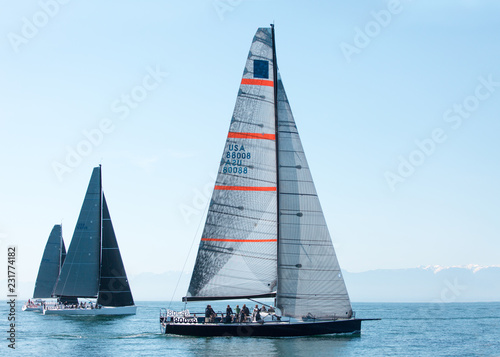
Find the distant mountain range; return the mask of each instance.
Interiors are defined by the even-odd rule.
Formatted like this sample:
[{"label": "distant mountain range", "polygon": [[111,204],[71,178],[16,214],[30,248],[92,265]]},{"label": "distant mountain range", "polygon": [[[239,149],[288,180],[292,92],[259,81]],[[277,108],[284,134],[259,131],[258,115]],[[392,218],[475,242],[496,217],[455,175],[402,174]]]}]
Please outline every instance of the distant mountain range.
[{"label": "distant mountain range", "polygon": [[[381,269],[357,273],[343,272],[349,294],[353,302],[467,302],[500,301],[500,266],[484,266],[474,265],[445,267],[436,265],[407,269]],[[153,273],[144,273],[130,277],[130,283],[135,301],[179,301],[186,293],[190,278],[190,273],[169,272],[159,274]],[[34,283],[21,283],[20,298],[27,299],[32,294]],[[5,279],[0,284],[6,285]]]},{"label": "distant mountain range", "polygon": [[[435,265],[408,269],[388,269],[374,270],[357,273],[343,272],[347,287],[352,301],[357,302],[460,302],[483,301],[500,301],[500,266],[485,266],[473,265],[448,267]],[[146,273],[131,277],[131,284],[136,300],[161,300],[168,301],[172,298],[177,301],[186,293],[191,273],[167,272],[162,274]],[[179,285],[174,293],[178,280]]]},{"label": "distant mountain range", "polygon": [[448,267],[435,265],[408,269],[387,269],[375,270],[359,273],[344,272],[344,276],[350,296],[352,301],[361,302],[453,302],[500,301],[500,266],[485,266],[473,265]]}]

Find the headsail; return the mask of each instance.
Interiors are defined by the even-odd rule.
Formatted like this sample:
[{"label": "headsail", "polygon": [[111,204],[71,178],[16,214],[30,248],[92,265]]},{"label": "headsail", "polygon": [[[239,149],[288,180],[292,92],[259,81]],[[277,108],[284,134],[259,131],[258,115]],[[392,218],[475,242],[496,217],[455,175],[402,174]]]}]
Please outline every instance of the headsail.
[{"label": "headsail", "polygon": [[278,75],[278,129],[279,161],[279,193],[280,223],[278,281],[277,306],[284,316],[300,318],[308,316],[318,318],[351,317],[352,312],[349,298],[338,262],[301,142],[280,75]]},{"label": "headsail", "polygon": [[49,298],[52,296],[66,253],[64,242],[62,236],[62,229],[61,225],[54,225],[46,244],[36,280],[33,298]]},{"label": "headsail", "polygon": [[102,225],[102,255],[101,272],[98,298],[97,303],[104,306],[130,306],[134,305],[134,301],[132,295],[121,256],[112,224],[111,219],[104,194],[102,197],[103,202]]},{"label": "headsail", "polygon": [[258,296],[274,296],[277,274],[276,258],[277,242],[277,209],[274,91],[272,37],[271,30],[267,28],[259,28],[253,40],[244,71],[216,181],[193,273],[188,291],[187,300],[223,299]]},{"label": "headsail", "polygon": [[57,284],[54,294],[56,296],[81,297],[97,297],[99,281],[100,258],[101,204],[101,171],[100,167],[96,167],[93,171],[76,226]]}]

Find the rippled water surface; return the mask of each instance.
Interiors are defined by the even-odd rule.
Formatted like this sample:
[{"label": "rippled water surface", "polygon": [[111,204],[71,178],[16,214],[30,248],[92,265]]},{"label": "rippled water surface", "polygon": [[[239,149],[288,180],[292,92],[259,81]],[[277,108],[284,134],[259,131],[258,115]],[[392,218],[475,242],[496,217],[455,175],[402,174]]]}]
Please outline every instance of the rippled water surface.
[{"label": "rippled water surface", "polygon": [[[50,355],[83,356],[149,355],[182,356],[305,356],[309,357],[326,356],[500,356],[500,303],[456,303],[448,304],[364,303],[352,304],[359,318],[381,318],[381,321],[363,321],[361,334],[356,335],[303,337],[299,338],[253,338],[231,337],[204,338],[167,336],[160,334],[159,319],[159,309],[169,304],[158,302],[138,302],[137,315],[120,317],[43,316],[35,312],[16,312],[16,351],[8,348],[8,306],[4,301],[0,310],[4,321],[0,349],[0,355],[16,355],[45,356]],[[188,307],[194,312],[203,312],[203,304],[193,304]],[[223,310],[226,303],[212,303],[216,311]],[[183,309],[183,303],[171,304],[174,309]]]}]

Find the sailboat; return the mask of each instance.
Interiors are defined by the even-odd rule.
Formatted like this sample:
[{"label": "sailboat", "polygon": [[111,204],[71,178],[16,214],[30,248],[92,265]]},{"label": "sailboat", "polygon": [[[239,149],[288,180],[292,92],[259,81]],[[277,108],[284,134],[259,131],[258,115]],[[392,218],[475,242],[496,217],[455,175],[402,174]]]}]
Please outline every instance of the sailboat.
[{"label": "sailboat", "polygon": [[[94,168],[92,174],[68,252],[57,281],[53,296],[58,297],[62,303],[56,306],[44,308],[43,314],[76,315],[128,315],[136,313],[136,309],[117,242],[105,197],[102,189],[101,166]],[[78,299],[97,299],[95,305],[93,301],[78,303]]]},{"label": "sailboat", "polygon": [[66,251],[62,234],[62,226],[57,223],[52,229],[46,244],[40,265],[33,294],[33,300],[31,299],[23,306],[22,311],[42,311],[45,301],[42,299],[51,299],[60,271],[66,255]]},{"label": "sailboat", "polygon": [[259,28],[253,39],[244,70],[202,236],[187,295],[183,298],[183,302],[245,299],[274,298],[274,304],[267,313],[259,312],[261,318],[243,322],[235,317],[196,317],[186,309],[180,312],[164,309],[160,311],[161,332],[168,334],[200,336],[297,336],[360,332],[362,320],[355,317],[310,171],[277,65],[274,25],[269,28]]}]

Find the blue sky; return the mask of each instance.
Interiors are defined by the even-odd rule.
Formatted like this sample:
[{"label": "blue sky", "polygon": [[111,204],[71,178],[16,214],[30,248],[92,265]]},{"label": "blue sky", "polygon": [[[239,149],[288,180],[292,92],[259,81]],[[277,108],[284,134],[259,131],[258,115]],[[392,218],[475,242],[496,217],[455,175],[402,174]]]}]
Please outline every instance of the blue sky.
[{"label": "blue sky", "polygon": [[[45,243],[53,224],[63,222],[64,239],[69,244],[93,167],[102,162],[104,189],[128,275],[181,270],[185,262],[188,270],[193,266],[208,196],[218,167],[248,49],[256,29],[276,23],[278,63],[342,268],[352,272],[383,268],[404,268],[425,265],[499,264],[500,237],[500,170],[498,162],[500,123],[500,50],[498,13],[500,6],[494,1],[356,1],[356,5],[342,1],[146,1],[96,2],[43,0],[13,3],[2,0],[0,55],[0,161],[3,167],[0,179],[0,245],[19,245],[18,267],[21,280],[34,281]],[[94,136],[90,147],[85,134],[104,128],[108,132]],[[80,160],[67,161],[71,151],[83,150]],[[67,166],[64,172],[55,170],[53,165]]]}]

